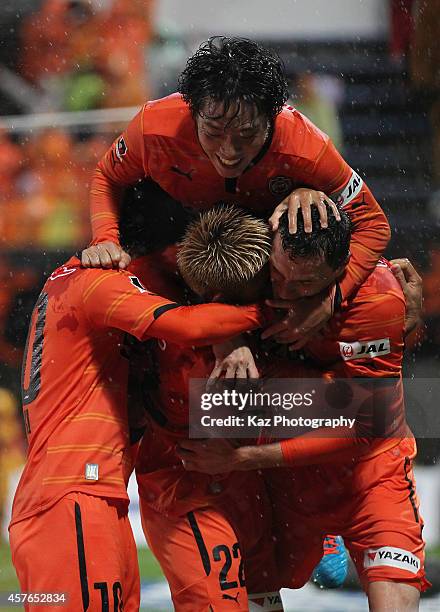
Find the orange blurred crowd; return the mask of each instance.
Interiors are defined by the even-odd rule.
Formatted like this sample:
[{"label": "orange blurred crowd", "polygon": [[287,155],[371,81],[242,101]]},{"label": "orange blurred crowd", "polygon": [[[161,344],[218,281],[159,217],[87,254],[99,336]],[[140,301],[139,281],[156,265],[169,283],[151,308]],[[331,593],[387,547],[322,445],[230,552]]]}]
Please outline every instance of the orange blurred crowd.
[{"label": "orange blurred crowd", "polygon": [[[81,110],[125,106],[140,106],[148,97],[147,76],[145,54],[152,35],[152,13],[154,0],[114,0],[104,4],[104,8],[94,0],[45,0],[38,12],[33,13],[22,21],[21,38],[21,55],[17,70],[36,90],[46,93],[57,92],[50,110]],[[17,137],[0,128],[0,234],[3,248],[67,249],[84,245],[89,240],[88,191],[91,172],[116,133],[91,135],[81,138],[65,129],[33,130]]]},{"label": "orange blurred crowd", "polygon": [[[152,13],[155,0],[112,0],[103,4],[93,0],[45,0],[39,12],[33,14],[25,20],[22,27],[20,71],[22,75],[37,86],[43,87],[51,80],[69,77],[74,81],[85,74],[96,76],[102,87],[93,106],[98,108],[125,106],[141,104],[148,97],[147,78],[145,67],[145,49],[152,37]],[[72,100],[67,96],[65,106],[69,111]]]},{"label": "orange blurred crowd", "polygon": [[88,201],[88,192],[91,173],[111,141],[113,136],[94,135],[83,141],[66,131],[57,129],[36,132],[16,143],[6,132],[0,133],[0,162],[2,169],[0,176],[0,234],[3,248],[47,250],[77,248],[88,243],[90,232]]}]

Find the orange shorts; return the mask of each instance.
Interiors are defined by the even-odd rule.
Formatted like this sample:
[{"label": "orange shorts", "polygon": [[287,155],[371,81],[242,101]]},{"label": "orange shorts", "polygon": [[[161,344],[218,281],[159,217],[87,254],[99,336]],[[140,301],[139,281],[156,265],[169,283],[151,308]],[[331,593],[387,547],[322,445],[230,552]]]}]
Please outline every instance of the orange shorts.
[{"label": "orange shorts", "polygon": [[277,558],[283,587],[299,588],[305,584],[322,555],[322,541],[326,533],[341,534],[356,566],[364,591],[373,581],[388,581],[406,583],[423,591],[431,585],[425,578],[424,563],[424,542],[422,537],[423,521],[419,513],[419,502],[416,494],[412,463],[416,453],[415,439],[409,438],[401,441],[397,446],[372,458],[357,462],[350,467],[341,465],[319,465],[266,471],[266,481],[272,501],[274,518],[274,532],[277,542]]},{"label": "orange shorts", "polygon": [[249,483],[230,497],[220,496],[216,505],[195,508],[184,515],[166,515],[156,510],[141,496],[140,503],[143,528],[149,546],[159,562],[169,583],[176,612],[203,612],[229,609],[229,604],[233,604],[234,610],[248,610],[248,593],[270,593],[277,591],[278,578],[275,565],[273,540],[270,528],[270,509],[267,499],[259,488],[262,479],[249,473]]},{"label": "orange shorts", "polygon": [[[50,605],[51,611],[70,612],[100,612],[104,610],[134,612],[139,610],[140,600],[139,574],[136,547],[127,514],[127,502],[110,500],[81,493],[69,493],[47,510],[10,526],[10,543],[13,562],[23,593],[66,593],[67,603],[62,605]],[[29,604],[25,609],[29,611],[41,612],[42,606]]]}]

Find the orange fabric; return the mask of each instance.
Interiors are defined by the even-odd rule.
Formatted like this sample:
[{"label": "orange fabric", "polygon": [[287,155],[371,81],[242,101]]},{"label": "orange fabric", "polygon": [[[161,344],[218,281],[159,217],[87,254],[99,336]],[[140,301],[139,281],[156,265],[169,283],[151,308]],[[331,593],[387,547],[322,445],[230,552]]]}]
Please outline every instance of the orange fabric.
[{"label": "orange fabric", "polygon": [[[342,303],[340,308],[323,331],[323,336],[312,340],[305,346],[306,353],[316,366],[328,369],[335,378],[370,377],[400,377],[404,345],[403,336],[406,301],[399,283],[391,272],[387,260],[380,259],[373,271],[354,295]],[[364,358],[354,358],[357,351],[354,347],[344,347],[355,342],[363,343],[385,338],[389,338],[389,345],[382,354],[370,358],[367,346]]]},{"label": "orange fabric", "polygon": [[[204,612],[208,610],[222,610],[234,606],[234,610],[246,612],[249,608],[242,564],[242,555],[236,533],[221,512],[212,508],[205,508],[178,519],[167,518],[153,510],[141,499],[142,523],[149,547],[157,558],[168,582],[176,612]],[[220,573],[226,561],[226,554],[230,561],[230,568],[223,580]]]},{"label": "orange fabric", "polygon": [[400,441],[397,446],[373,458],[359,462],[353,466],[320,464],[316,466],[270,470],[264,473],[272,502],[274,531],[277,541],[277,559],[283,587],[300,588],[308,579],[322,554],[322,541],[326,533],[341,534],[349,551],[352,556],[365,589],[369,582],[380,580],[406,583],[423,590],[429,587],[424,570],[424,542],[421,536],[423,521],[419,514],[419,502],[416,494],[412,465],[416,452],[415,439],[409,438]]},{"label": "orange fabric", "polygon": [[132,467],[127,418],[127,391],[128,361],[121,353],[125,331],[143,341],[148,337],[159,337],[168,340],[177,338],[182,344],[213,343],[260,325],[261,316],[257,307],[238,307],[216,304],[173,308],[159,315],[161,306],[174,305],[171,301],[146,291],[132,273],[112,270],[80,269],[78,259],[73,258],[50,276],[44,287],[32,316],[23,373],[23,387],[24,417],[28,435],[29,449],[28,460],[15,496],[12,523],[37,513],[70,491],[92,492],[96,495],[126,499],[126,483]]},{"label": "orange fabric", "polygon": [[322,432],[319,438],[305,435],[280,442],[285,465],[298,466],[332,463],[349,463],[357,460],[371,457],[397,445],[401,439],[377,439],[357,437],[347,430],[345,438],[330,437],[334,431],[329,430],[327,439]]},{"label": "orange fabric", "polygon": [[[228,494],[211,495],[211,503],[200,504],[193,510],[179,516],[171,516],[155,510],[145,497],[140,499],[143,528],[150,547],[160,563],[170,586],[175,607],[180,612],[206,611],[212,605],[214,610],[224,610],[228,603],[225,594],[233,596],[240,607],[234,605],[234,609],[247,610],[247,593],[269,592],[278,590],[278,579],[275,564],[271,526],[270,507],[261,476],[250,472],[246,477],[246,481],[231,488]],[[226,555],[231,557],[231,567],[223,579],[221,572],[225,572]]]},{"label": "orange fabric", "polygon": [[[351,378],[390,379],[386,385],[374,389],[369,403],[365,403],[357,414],[357,430],[337,431],[342,437],[336,437],[333,430],[326,435],[322,430],[296,438],[281,441],[282,452],[287,465],[299,465],[329,462],[348,462],[372,456],[396,445],[408,432],[405,424],[403,391],[401,381],[401,368],[404,344],[403,335],[405,312],[405,300],[399,284],[389,269],[387,261],[381,259],[372,273],[352,298],[343,302],[340,310],[329,323],[318,338],[308,343],[305,348],[305,353],[315,367],[327,372],[328,376],[336,379]],[[372,415],[378,416],[377,409],[379,403],[386,419],[381,437],[375,437],[374,424],[371,419]],[[270,376],[277,377],[277,368],[281,368],[285,377],[289,374],[284,361],[278,364],[272,360]],[[290,370],[292,376],[296,375],[296,367],[293,363]],[[351,385],[363,384],[361,380]]]},{"label": "orange fabric", "polygon": [[91,216],[94,241],[99,242],[106,240],[118,241],[118,188],[148,176],[156,182],[175,199],[192,208],[207,209],[219,200],[231,201],[259,213],[268,213],[296,187],[307,185],[340,199],[353,221],[355,229],[352,240],[352,258],[340,284],[343,296],[349,296],[355,287],[359,286],[372,270],[389,239],[389,227],[385,216],[366,185],[358,180],[327,137],[299,112],[287,106],[276,119],[274,133],[270,146],[261,159],[239,177],[234,189],[218,174],[202,150],[198,141],[194,122],[187,106],[177,93],[162,99],[147,103],[136,116],[98,164],[91,186]]},{"label": "orange fabric", "polygon": [[[114,502],[90,495],[79,493],[69,493],[49,509],[15,524],[10,528],[10,539],[12,558],[20,584],[22,593],[66,593],[67,603],[48,606],[53,611],[79,611],[100,612],[104,609],[103,598],[108,594],[109,610],[123,610],[130,612],[139,611],[140,595],[139,574],[136,547],[127,514],[127,503]],[[45,607],[40,604],[24,606],[27,612],[38,612]]]},{"label": "orange fabric", "polygon": [[[185,470],[180,459],[175,452],[177,436],[169,435],[168,431],[151,423],[144,435],[139,449],[136,467],[136,473],[140,496],[156,511],[169,516],[184,516],[187,512],[209,505],[216,505],[227,495],[233,497],[230,491],[239,491],[252,476],[245,472],[236,472],[214,476]],[[188,434],[182,431],[180,437]],[[188,414],[186,409],[186,419]]]}]

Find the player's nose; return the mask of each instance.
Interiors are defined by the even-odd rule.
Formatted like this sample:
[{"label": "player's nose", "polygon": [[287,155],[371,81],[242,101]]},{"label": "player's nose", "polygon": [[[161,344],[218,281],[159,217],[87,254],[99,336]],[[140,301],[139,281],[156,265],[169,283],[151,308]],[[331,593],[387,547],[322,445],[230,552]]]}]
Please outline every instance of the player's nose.
[{"label": "player's nose", "polygon": [[239,141],[235,139],[230,135],[226,135],[222,143],[220,150],[220,155],[224,158],[232,161],[239,157],[241,153],[241,146]]}]

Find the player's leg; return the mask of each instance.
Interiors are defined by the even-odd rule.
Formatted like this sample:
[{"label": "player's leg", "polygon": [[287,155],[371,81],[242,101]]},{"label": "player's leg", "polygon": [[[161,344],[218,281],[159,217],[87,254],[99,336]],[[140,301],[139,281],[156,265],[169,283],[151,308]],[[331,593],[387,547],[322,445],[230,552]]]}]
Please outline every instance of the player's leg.
[{"label": "player's leg", "polygon": [[265,478],[272,505],[272,518],[273,526],[272,530],[275,542],[275,549],[280,588],[301,588],[310,578],[314,569],[321,559],[325,534],[332,530],[333,524],[319,510],[327,498],[324,487],[314,481],[314,470],[309,468],[286,469],[265,470]]},{"label": "player's leg", "polygon": [[412,463],[416,453],[415,441],[411,439],[404,439],[395,447],[371,459],[359,463],[355,470],[353,479],[354,487],[352,508],[349,512],[352,521],[343,535],[347,546],[355,563],[363,587],[367,594],[371,611],[394,610],[409,612],[418,609],[419,594],[431,585],[425,578],[424,563],[424,542],[422,537],[423,521],[419,513],[419,502],[416,494]]},{"label": "player's leg", "polygon": [[420,593],[417,588],[407,584],[382,581],[377,581],[370,584],[368,588],[368,599],[370,612],[418,612],[419,606]]},{"label": "player's leg", "polygon": [[237,536],[223,513],[211,508],[198,509],[179,517],[167,517],[155,511],[141,497],[140,501],[143,529],[150,547],[160,564],[169,584],[176,612],[194,612],[221,611],[229,608],[228,604],[234,604],[234,610],[248,610],[248,600],[245,584],[241,551]]},{"label": "player's leg", "polygon": [[[50,609],[66,612],[78,612],[84,610],[91,612],[102,612],[107,609],[116,611],[123,610],[133,612],[138,610],[140,597],[139,576],[135,544],[126,516],[126,505],[109,502],[105,499],[78,493],[67,495],[47,510],[13,525],[10,531],[11,552],[22,592],[33,593],[63,593],[67,603],[60,601],[60,605],[52,605]],[[29,604],[25,609],[31,612],[41,610],[41,605]]]},{"label": "player's leg", "polygon": [[244,562],[245,577],[249,603],[249,612],[280,611],[284,610],[279,590],[280,588],[279,574],[276,561],[275,546],[272,530],[273,526],[271,504],[263,477],[257,472],[248,472],[247,482],[238,489],[230,491],[229,497],[222,502],[222,506],[237,534]]}]

